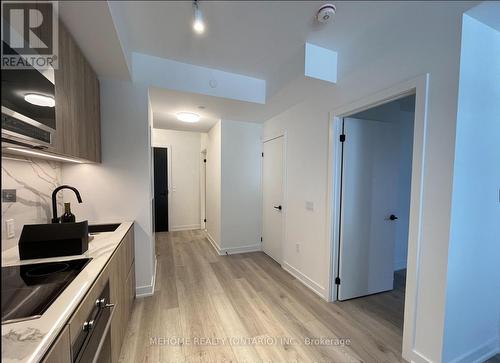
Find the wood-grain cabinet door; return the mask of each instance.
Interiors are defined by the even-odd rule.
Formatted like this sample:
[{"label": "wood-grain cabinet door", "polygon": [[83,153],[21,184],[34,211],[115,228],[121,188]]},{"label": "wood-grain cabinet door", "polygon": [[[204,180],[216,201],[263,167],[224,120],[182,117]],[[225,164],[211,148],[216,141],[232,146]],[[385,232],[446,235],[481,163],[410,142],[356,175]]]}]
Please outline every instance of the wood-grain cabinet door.
[{"label": "wood-grain cabinet door", "polygon": [[119,247],[115,253],[109,266],[110,275],[111,299],[115,306],[115,312],[111,328],[112,362],[118,362],[122,345],[125,335],[132,310],[135,296],[135,267],[133,255],[134,247],[134,243],[133,226],[127,233],[123,239]]},{"label": "wood-grain cabinet door", "polygon": [[57,129],[56,152],[63,154],[96,162],[101,162],[100,117],[100,103],[99,82],[97,76],[62,22],[59,22],[59,42],[58,67],[55,71],[56,123]]},{"label": "wood-grain cabinet door", "polygon": [[42,363],[67,363],[71,362],[71,357],[70,338],[69,329],[67,325],[60,334],[44,358],[43,357]]}]

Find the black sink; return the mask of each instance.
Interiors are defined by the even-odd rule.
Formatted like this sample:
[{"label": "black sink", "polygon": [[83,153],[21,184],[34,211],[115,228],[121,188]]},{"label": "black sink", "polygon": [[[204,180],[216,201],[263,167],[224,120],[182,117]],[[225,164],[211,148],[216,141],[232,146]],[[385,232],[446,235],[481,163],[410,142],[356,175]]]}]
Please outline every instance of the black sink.
[{"label": "black sink", "polygon": [[86,252],[88,248],[88,221],[74,223],[63,223],[24,225],[18,245],[20,258],[21,260],[30,259],[55,257],[59,256],[80,255]]},{"label": "black sink", "polygon": [[122,224],[116,223],[118,224],[107,224],[89,225],[88,228],[89,234],[94,234],[106,232],[113,232]]}]

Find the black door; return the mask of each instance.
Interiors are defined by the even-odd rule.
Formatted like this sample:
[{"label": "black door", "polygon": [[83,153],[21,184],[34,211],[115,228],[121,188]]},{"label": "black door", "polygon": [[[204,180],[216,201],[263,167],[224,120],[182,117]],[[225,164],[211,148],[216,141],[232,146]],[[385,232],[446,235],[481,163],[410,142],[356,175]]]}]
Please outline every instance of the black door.
[{"label": "black door", "polygon": [[168,187],[167,148],[154,148],[154,189],[155,211],[155,232],[168,231]]}]

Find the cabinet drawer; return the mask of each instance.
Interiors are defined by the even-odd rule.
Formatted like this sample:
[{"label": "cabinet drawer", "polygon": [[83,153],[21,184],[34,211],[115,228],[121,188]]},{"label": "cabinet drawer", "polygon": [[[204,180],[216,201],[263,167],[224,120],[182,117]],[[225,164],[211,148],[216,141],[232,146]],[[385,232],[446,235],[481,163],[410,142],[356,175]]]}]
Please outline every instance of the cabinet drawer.
[{"label": "cabinet drawer", "polygon": [[70,319],[68,324],[69,326],[69,332],[71,345],[73,345],[78,336],[82,330],[84,323],[88,318],[92,311],[96,305],[96,300],[99,298],[102,291],[109,280],[109,274],[107,266],[100,275],[84,299]]}]

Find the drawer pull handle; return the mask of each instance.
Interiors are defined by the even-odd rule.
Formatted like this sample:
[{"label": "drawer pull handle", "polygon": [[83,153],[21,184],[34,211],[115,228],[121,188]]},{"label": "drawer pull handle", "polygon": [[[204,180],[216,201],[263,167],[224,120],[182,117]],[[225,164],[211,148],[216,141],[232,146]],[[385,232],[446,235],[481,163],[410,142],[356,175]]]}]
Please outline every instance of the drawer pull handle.
[{"label": "drawer pull handle", "polygon": [[94,325],[94,320],[90,320],[92,321],[85,321],[83,324],[83,331],[84,331],[88,332],[92,330]]}]

